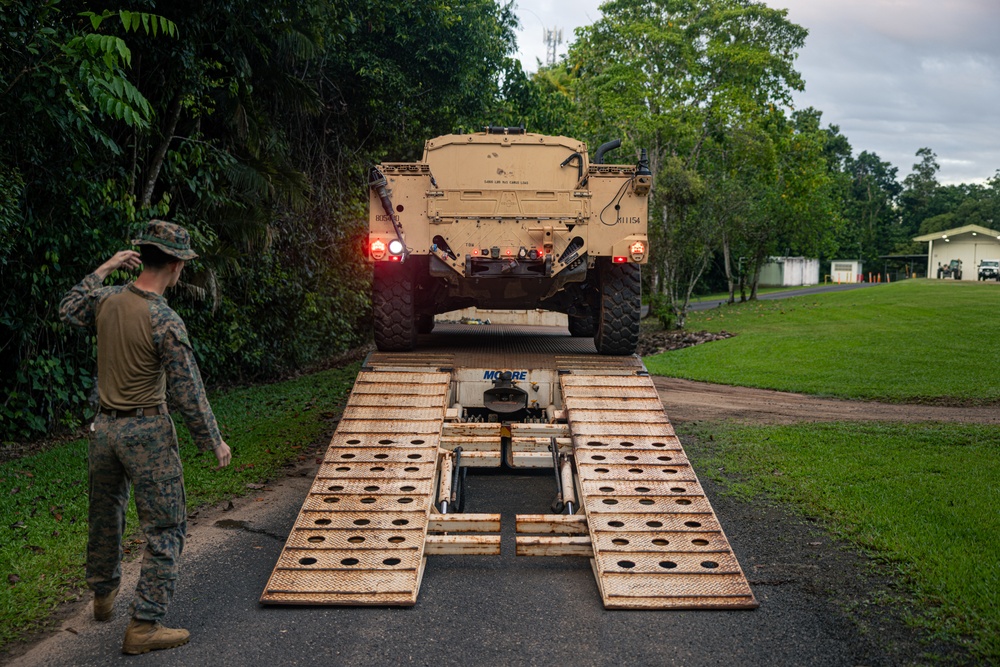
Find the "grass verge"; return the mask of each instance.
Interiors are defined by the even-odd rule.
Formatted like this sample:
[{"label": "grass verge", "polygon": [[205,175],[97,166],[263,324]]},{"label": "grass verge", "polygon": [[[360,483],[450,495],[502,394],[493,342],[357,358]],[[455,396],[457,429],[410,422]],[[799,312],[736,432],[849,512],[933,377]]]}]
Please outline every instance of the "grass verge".
[{"label": "grass verge", "polygon": [[[0,592],[0,647],[41,626],[60,603],[79,597],[83,585],[87,524],[87,440],[81,439],[64,443],[39,454],[0,464]],[[277,475],[282,467],[298,458],[325,433],[331,431],[340,406],[352,386],[360,365],[356,363],[344,368],[331,370],[272,385],[235,389],[212,397],[211,401],[225,439],[234,451],[230,467],[215,471],[215,456],[197,451],[185,427],[178,424],[189,512],[204,505],[247,493],[247,484],[256,484]],[[128,530],[137,530],[134,503],[129,504]],[[125,550],[141,553],[143,547],[138,539],[128,539]]]},{"label": "grass verge", "polygon": [[650,373],[709,382],[869,400],[977,404],[1000,402],[1000,346],[996,345],[996,313],[1000,311],[1000,288],[997,284],[912,280],[847,291],[755,302],[690,313],[687,328],[691,330],[728,331],[739,334],[732,338],[645,358]]},{"label": "grass verge", "polygon": [[835,533],[869,551],[910,584],[920,603],[912,612],[912,621],[932,633],[966,645],[977,657],[990,662],[1000,659],[1000,509],[1000,427],[979,425],[844,423],[773,426],[711,425],[713,458],[703,462],[703,470],[723,470],[731,491],[748,499],[764,493],[812,515],[822,516]]}]

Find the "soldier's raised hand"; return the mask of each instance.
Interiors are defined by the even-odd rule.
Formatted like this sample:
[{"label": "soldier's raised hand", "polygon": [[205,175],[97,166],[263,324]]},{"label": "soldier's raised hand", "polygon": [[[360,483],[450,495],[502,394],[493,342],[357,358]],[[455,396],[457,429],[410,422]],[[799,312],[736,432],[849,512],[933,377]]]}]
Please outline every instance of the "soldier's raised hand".
[{"label": "soldier's raised hand", "polygon": [[119,268],[134,269],[141,265],[141,259],[139,253],[132,250],[124,250],[117,253],[95,270],[95,273],[103,280],[111,273]]}]

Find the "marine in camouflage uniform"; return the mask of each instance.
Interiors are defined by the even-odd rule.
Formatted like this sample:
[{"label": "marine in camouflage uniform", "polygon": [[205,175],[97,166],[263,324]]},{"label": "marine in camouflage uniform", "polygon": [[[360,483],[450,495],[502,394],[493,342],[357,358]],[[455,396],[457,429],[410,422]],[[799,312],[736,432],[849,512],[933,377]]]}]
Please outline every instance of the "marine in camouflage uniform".
[{"label": "marine in camouflage uniform", "polygon": [[[185,490],[175,428],[166,406],[167,395],[182,415],[198,447],[215,453],[221,468],[229,463],[230,455],[209,404],[184,323],[161,294],[177,281],[184,261],[195,258],[187,231],[171,223],[153,220],[142,237],[132,242],[140,247],[146,266],[136,281],[123,286],[101,286],[107,275],[117,268],[136,268],[141,256],[133,251],[121,251],[67,292],[59,309],[64,323],[97,329],[99,412],[93,424],[89,448],[89,525],[86,578],[95,595],[95,618],[108,621],[121,576],[122,542],[130,482],[134,489],[136,508],[146,543],[140,578],[130,608],[132,619],[123,650],[130,653],[177,646],[187,641],[187,632],[159,626],[175,590],[186,527]],[[136,640],[132,627],[138,623],[148,637]]]}]

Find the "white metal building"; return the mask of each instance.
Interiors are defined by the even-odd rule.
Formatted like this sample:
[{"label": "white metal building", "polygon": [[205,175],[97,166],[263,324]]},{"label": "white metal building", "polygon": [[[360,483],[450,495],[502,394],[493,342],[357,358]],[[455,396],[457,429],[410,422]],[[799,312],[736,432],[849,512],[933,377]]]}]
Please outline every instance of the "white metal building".
[{"label": "white metal building", "polygon": [[798,286],[815,285],[819,283],[819,260],[805,257],[770,257],[768,261],[761,269],[759,285],[767,287],[782,286]]},{"label": "white metal building", "polygon": [[948,265],[952,260],[962,260],[962,280],[977,280],[979,263],[984,259],[1000,259],[1000,232],[976,225],[968,225],[961,227],[916,237],[912,240],[928,243],[928,278],[936,279],[939,267]]},{"label": "white metal building", "polygon": [[863,282],[863,264],[861,260],[834,260],[831,262],[830,275],[831,281],[835,283],[852,283]]}]

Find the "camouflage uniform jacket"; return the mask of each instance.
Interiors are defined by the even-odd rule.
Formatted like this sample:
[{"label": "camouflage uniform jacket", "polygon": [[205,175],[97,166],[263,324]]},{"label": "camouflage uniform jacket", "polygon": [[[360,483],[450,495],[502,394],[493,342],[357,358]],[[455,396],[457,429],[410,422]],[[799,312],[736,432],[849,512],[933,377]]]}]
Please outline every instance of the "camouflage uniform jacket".
[{"label": "camouflage uniform jacket", "polygon": [[[141,290],[132,285],[103,287],[101,279],[92,272],[66,294],[60,305],[60,317],[66,323],[80,327],[95,327],[102,305],[109,298],[128,290],[146,300],[153,348],[160,361],[160,386],[164,385],[172,406],[180,412],[196,444],[203,450],[210,451],[221,445],[222,441],[217,423],[209,404],[191,344],[183,321],[169,306],[163,296]],[[103,383],[111,381],[99,374],[98,382],[102,397],[108,394]]]}]

